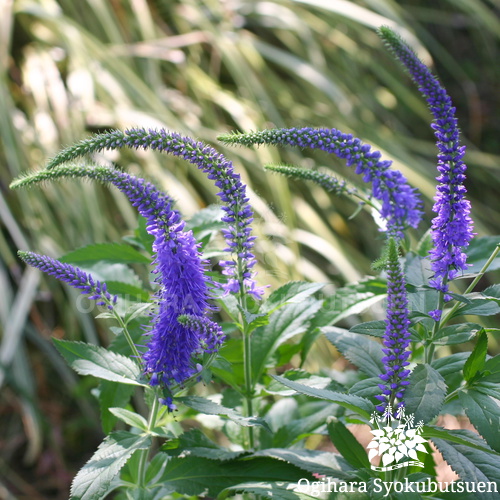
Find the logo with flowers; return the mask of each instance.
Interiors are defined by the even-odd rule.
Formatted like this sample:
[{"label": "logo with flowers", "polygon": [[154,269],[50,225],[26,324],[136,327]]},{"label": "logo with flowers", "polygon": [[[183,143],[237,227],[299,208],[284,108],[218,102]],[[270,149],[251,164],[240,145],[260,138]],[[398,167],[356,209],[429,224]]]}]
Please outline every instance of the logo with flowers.
[{"label": "logo with flowers", "polygon": [[406,415],[404,407],[398,408],[394,419],[391,406],[388,404],[381,418],[377,418],[375,412],[372,416],[370,422],[378,427],[370,431],[374,437],[368,445],[369,455],[370,462],[375,456],[381,456],[381,462],[382,466],[371,466],[372,469],[378,471],[388,471],[410,466],[414,466],[423,467],[424,465],[418,458],[417,451],[428,453],[424,445],[426,441],[421,435],[423,422],[419,421],[416,427],[413,427],[414,423],[414,415]]}]

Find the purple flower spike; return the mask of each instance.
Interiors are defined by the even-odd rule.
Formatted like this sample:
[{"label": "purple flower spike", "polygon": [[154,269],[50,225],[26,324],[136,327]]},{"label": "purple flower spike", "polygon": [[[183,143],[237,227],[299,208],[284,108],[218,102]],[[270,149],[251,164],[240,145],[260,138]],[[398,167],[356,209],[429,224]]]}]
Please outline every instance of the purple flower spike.
[{"label": "purple flower spike", "polygon": [[[161,384],[168,387],[173,384],[181,384],[187,379],[199,372],[196,357],[203,352],[214,353],[223,341],[223,335],[216,335],[216,326],[205,317],[210,310],[209,302],[210,296],[209,279],[205,274],[205,263],[201,258],[199,247],[191,231],[183,231],[184,224],[178,212],[171,207],[171,199],[152,184],[134,176],[109,167],[97,166],[93,167],[62,165],[33,175],[23,180],[24,185],[29,185],[37,182],[65,177],[86,177],[105,183],[111,183],[127,196],[130,201],[146,219],[146,229],[154,238],[153,249],[156,254],[155,263],[156,281],[160,287],[157,293],[158,303],[158,312],[154,319],[149,335],[148,351],[143,355],[144,371],[151,375],[150,385]],[[176,321],[180,315],[188,315],[198,319],[185,325]],[[212,325],[211,329],[207,328],[208,323]],[[101,285],[97,284],[98,289],[102,290]]]},{"label": "purple flower spike", "polygon": [[363,181],[372,183],[373,197],[382,203],[381,216],[387,221],[387,236],[399,239],[403,238],[403,230],[409,226],[416,228],[421,218],[421,203],[414,190],[408,185],[404,176],[398,171],[389,169],[392,162],[380,159],[381,153],[377,151],[371,151],[370,145],[362,143],[360,139],[354,137],[350,134],[345,134],[335,129],[316,129],[308,127],[304,128],[278,129],[265,130],[252,133],[234,134],[223,135],[218,138],[228,144],[240,144],[244,145],[263,144],[299,146],[305,148],[319,149],[343,159],[347,160],[347,166],[355,165],[355,173],[363,176]]},{"label": "purple flower spike", "polygon": [[376,409],[383,412],[388,404],[395,408],[395,399],[399,400],[397,407],[404,406],[403,399],[405,388],[409,384],[408,377],[410,370],[406,369],[409,364],[408,359],[411,353],[408,349],[410,342],[408,303],[404,276],[399,261],[399,257],[395,241],[391,238],[388,243],[387,256],[387,271],[388,279],[386,328],[383,342],[384,346],[383,351],[385,355],[382,359],[386,371],[379,376],[383,383],[378,386],[383,393],[375,398],[382,402]]},{"label": "purple flower spike", "polygon": [[112,296],[107,290],[106,284],[94,280],[92,276],[78,268],[49,257],[31,252],[25,252],[19,251],[18,255],[25,263],[42,271],[68,284],[73,288],[82,290],[82,294],[88,295],[89,299],[97,301],[97,305],[107,305],[108,309],[112,310],[117,300],[117,296]]},{"label": "purple flower spike", "polygon": [[[437,215],[432,222],[432,234],[434,247],[430,252],[434,276],[429,284],[445,294],[445,300],[452,300],[448,294],[448,281],[458,276],[459,272],[467,269],[465,250],[473,236],[473,223],[470,217],[470,203],[465,198],[466,189],[464,186],[466,167],[462,160],[465,152],[465,146],[460,146],[459,133],[455,111],[450,98],[438,80],[420,60],[415,53],[400,37],[387,27],[383,27],[378,32],[389,49],[405,67],[427,101],[434,118],[433,128],[437,139],[437,146],[439,151],[437,168],[440,174],[437,178],[438,183],[433,210]],[[434,311],[433,316],[437,321],[440,316],[440,311]]]}]

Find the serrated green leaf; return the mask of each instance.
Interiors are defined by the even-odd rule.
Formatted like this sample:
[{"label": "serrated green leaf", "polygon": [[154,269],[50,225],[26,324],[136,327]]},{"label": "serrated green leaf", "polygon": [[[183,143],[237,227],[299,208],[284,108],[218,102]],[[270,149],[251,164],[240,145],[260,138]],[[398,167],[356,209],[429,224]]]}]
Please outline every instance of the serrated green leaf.
[{"label": "serrated green leaf", "polygon": [[405,400],[407,413],[413,414],[416,422],[422,421],[426,423],[430,421],[439,414],[447,393],[447,388],[444,379],[437,371],[427,364],[421,364],[416,367],[409,376],[410,384],[405,393]]},{"label": "serrated green leaf", "polygon": [[482,327],[478,324],[472,323],[460,323],[462,324],[451,325],[443,328],[437,331],[432,343],[439,345],[454,345],[471,340]]},{"label": "serrated green leaf", "polygon": [[357,382],[349,388],[348,393],[359,396],[365,398],[372,398],[381,393],[380,389],[377,385],[381,383],[379,376],[361,380]]},{"label": "serrated green leaf", "polygon": [[269,498],[283,500],[306,500],[317,499],[317,496],[304,493],[298,490],[297,483],[273,482],[256,482],[249,482],[241,483],[225,489],[218,497],[219,500],[224,500],[230,496],[233,497],[235,493],[249,493],[255,495],[259,498]]},{"label": "serrated green leaf", "polygon": [[151,443],[151,436],[134,434],[124,431],[118,431],[112,433],[106,437],[92,457],[78,473],[73,481],[71,489],[71,500],[94,500],[104,498],[110,492],[113,487],[113,482],[118,476],[121,469],[136,450],[148,449]]},{"label": "serrated green leaf", "polygon": [[105,434],[109,434],[115,426],[117,419],[108,409],[112,407],[123,407],[127,405],[135,389],[133,385],[123,384],[106,380],[101,380],[99,387],[99,401],[102,427]]},{"label": "serrated green leaf", "polygon": [[208,495],[216,498],[222,490],[249,481],[264,481],[296,482],[305,477],[313,481],[313,477],[302,469],[285,462],[267,457],[258,457],[247,459],[240,459],[225,461],[219,461],[196,457],[174,458],[170,459],[167,463],[163,474],[157,482],[165,486],[171,486],[179,493],[185,495]]},{"label": "serrated green leaf", "polygon": [[[477,450],[463,445],[450,442],[436,438],[432,438],[432,441],[450,467],[459,475],[462,481],[476,484],[482,482],[486,483],[491,482],[500,483],[500,469],[498,466],[498,457],[492,455],[483,451]],[[498,498],[498,493],[481,493],[481,500],[494,500]]]},{"label": "serrated green leaf", "polygon": [[461,385],[463,381],[462,371],[466,360],[470,354],[467,352],[463,352],[459,353],[455,353],[435,360],[430,365],[437,370],[444,379],[448,387],[449,391],[456,389]]},{"label": "serrated green leaf", "polygon": [[485,362],[484,370],[490,373],[499,373],[500,371],[500,355],[495,355],[497,356],[492,357]]},{"label": "serrated green leaf", "polygon": [[380,338],[384,337],[386,328],[386,323],[382,320],[377,320],[358,324],[353,327],[351,327],[349,331],[355,333],[359,334],[368,335]]},{"label": "serrated green leaf", "polygon": [[272,448],[255,452],[250,456],[255,457],[269,457],[285,461],[311,473],[319,474],[346,480],[352,477],[353,468],[339,455],[330,452],[302,449],[290,449]]},{"label": "serrated green leaf", "polygon": [[118,418],[124,422],[132,427],[135,427],[146,432],[148,428],[148,424],[145,418],[138,414],[134,412],[127,410],[123,408],[118,408],[109,408],[109,411]]},{"label": "serrated green leaf", "polygon": [[[327,389],[340,392],[346,389],[344,387],[327,377],[312,374],[302,370],[288,370],[280,376],[286,379],[303,384],[308,387],[323,389]],[[285,389],[281,383],[276,380],[272,380],[265,389],[267,393],[283,396],[287,396],[294,395],[296,391],[295,390]]]},{"label": "serrated green leaf", "polygon": [[374,405],[368,400],[353,395],[340,393],[324,389],[320,389],[314,388],[288,380],[283,377],[273,375],[273,378],[288,387],[302,394],[330,401],[349,409],[357,413],[368,420],[371,414],[374,410]]},{"label": "serrated green leaf", "polygon": [[299,303],[289,303],[276,310],[270,315],[268,324],[258,328],[252,333],[251,340],[251,361],[253,377],[255,381],[259,380],[269,362],[271,357],[278,346],[293,337],[306,331],[310,324],[310,320],[322,305],[322,301],[311,298],[307,298]]},{"label": "serrated green leaf", "polygon": [[482,393],[469,388],[468,390],[459,392],[458,396],[468,418],[477,430],[486,441],[491,448],[500,452],[500,436],[499,432],[500,424],[500,401]]},{"label": "serrated green leaf", "polygon": [[491,454],[497,457],[500,456],[500,454],[491,449],[483,439],[475,432],[465,429],[451,430],[429,425],[425,425],[423,428],[422,435],[424,438],[434,440],[434,438],[438,438],[444,440],[480,451]]},{"label": "serrated green leaf", "polygon": [[100,243],[85,246],[73,251],[69,252],[59,259],[62,263],[81,264],[90,264],[96,262],[105,261],[109,263],[120,263],[124,264],[133,263],[150,264],[152,260],[142,254],[128,244],[110,243]]},{"label": "serrated green leaf", "polygon": [[367,337],[336,327],[328,326],[320,329],[327,338],[339,351],[342,355],[367,375],[371,377],[375,377],[384,372],[384,365],[382,361],[383,354],[381,344],[372,340]]},{"label": "serrated green leaf", "polygon": [[346,461],[355,469],[360,469],[365,468],[370,469],[371,465],[366,452],[364,448],[344,424],[339,420],[334,417],[327,423],[327,427],[330,439],[335,447]]},{"label": "serrated green leaf", "polygon": [[[479,297],[471,300],[470,304],[467,304],[456,311],[453,317],[464,315],[487,316],[495,315],[500,313],[500,306],[497,302],[492,300],[485,297],[479,298]],[[478,294],[474,296],[478,296]]]},{"label": "serrated green leaf", "polygon": [[468,382],[472,380],[476,375],[480,371],[484,368],[487,353],[488,343],[487,335],[483,328],[481,329],[478,337],[476,345],[473,350],[471,354],[464,365],[463,371],[464,379]]},{"label": "serrated green leaf", "polygon": [[148,385],[140,381],[142,374],[140,367],[134,362],[131,359],[101,347],[81,342],[66,341],[57,339],[53,339],[57,349],[72,368],[78,373],[82,375],[89,375],[106,380],[127,384],[141,386],[146,386]]},{"label": "serrated green leaf", "polygon": [[224,407],[216,403],[204,398],[196,396],[187,396],[185,397],[174,398],[176,402],[180,402],[204,414],[225,416],[234,422],[241,426],[247,427],[252,426],[259,426],[269,431],[270,431],[269,427],[266,421],[258,417],[244,417],[234,410],[229,408]]},{"label": "serrated green leaf", "polygon": [[305,299],[322,288],[325,285],[321,283],[314,283],[297,281],[287,283],[271,293],[267,300],[262,304],[261,308],[262,312],[270,312],[283,305],[286,303],[297,303]]}]

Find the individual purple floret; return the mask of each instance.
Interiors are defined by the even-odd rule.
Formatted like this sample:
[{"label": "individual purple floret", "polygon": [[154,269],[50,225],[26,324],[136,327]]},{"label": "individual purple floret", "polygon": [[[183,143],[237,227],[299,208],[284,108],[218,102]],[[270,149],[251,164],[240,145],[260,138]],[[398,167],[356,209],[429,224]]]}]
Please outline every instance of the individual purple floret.
[{"label": "individual purple floret", "polygon": [[387,222],[387,233],[389,237],[402,238],[404,229],[409,226],[416,227],[421,219],[421,203],[413,188],[408,185],[404,176],[398,171],[389,169],[392,162],[387,160],[381,160],[381,153],[377,151],[371,151],[370,145],[362,143],[360,139],[354,137],[350,134],[345,134],[335,129],[316,129],[308,127],[304,128],[278,129],[265,130],[252,133],[234,134],[223,135],[218,138],[228,144],[240,144],[244,145],[261,144],[286,145],[323,150],[347,161],[348,166],[354,165],[356,173],[363,176],[363,181],[372,183],[373,198],[381,201],[381,215]]},{"label": "individual purple floret", "polygon": [[[387,255],[387,301],[386,328],[383,343],[385,347],[382,349],[385,355],[382,359],[386,371],[379,376],[384,383],[379,385],[383,395],[375,396],[381,403],[376,409],[382,412],[389,403],[392,408],[404,406],[402,398],[406,387],[409,383],[408,378],[410,371],[406,368],[409,364],[408,359],[411,353],[408,349],[410,342],[408,303],[404,276],[399,261],[399,257],[395,241],[391,239],[388,244]],[[400,404],[395,405],[396,398]]]},{"label": "individual purple floret", "polygon": [[[433,210],[437,215],[432,222],[432,235],[434,246],[430,253],[434,275],[429,284],[445,294],[445,300],[452,299],[446,293],[448,289],[448,281],[458,276],[459,272],[467,269],[465,250],[473,236],[473,223],[470,217],[470,203],[465,198],[466,189],[463,184],[465,180],[466,165],[462,160],[466,147],[460,145],[457,121],[450,97],[437,79],[415,53],[400,37],[387,27],[379,29],[380,35],[389,49],[405,67],[425,98],[434,117],[433,127],[437,141],[437,146],[439,151],[437,168],[440,174],[437,178],[438,183]],[[434,319],[439,320],[441,311],[432,311]]]},{"label": "individual purple floret", "polygon": [[112,296],[107,290],[107,285],[96,280],[89,274],[76,267],[49,257],[31,252],[25,252],[19,251],[18,255],[25,263],[42,271],[68,284],[74,288],[82,290],[82,294],[88,295],[89,299],[97,301],[97,305],[106,305],[108,309],[112,310],[117,301],[117,296]]}]

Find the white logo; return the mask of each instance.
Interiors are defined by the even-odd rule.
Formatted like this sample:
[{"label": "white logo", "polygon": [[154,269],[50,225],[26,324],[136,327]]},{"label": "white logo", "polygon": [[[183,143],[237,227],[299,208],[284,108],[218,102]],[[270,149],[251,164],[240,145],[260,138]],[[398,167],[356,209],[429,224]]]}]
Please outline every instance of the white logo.
[{"label": "white logo", "polygon": [[[377,428],[370,430],[374,437],[367,447],[369,451],[368,457],[370,461],[377,456],[381,456],[382,467],[371,466],[372,470],[381,471],[388,471],[410,466],[417,466],[422,467],[425,465],[418,460],[417,451],[428,453],[424,445],[426,441],[421,435],[423,425],[422,421],[418,422],[417,426],[413,428],[414,420],[414,415],[405,415],[405,411],[404,407],[400,407],[396,413],[396,418],[393,417],[391,405],[388,405],[385,410],[381,418],[377,418],[377,414],[373,413],[370,422],[375,424]],[[409,458],[414,460],[406,460]]]}]

